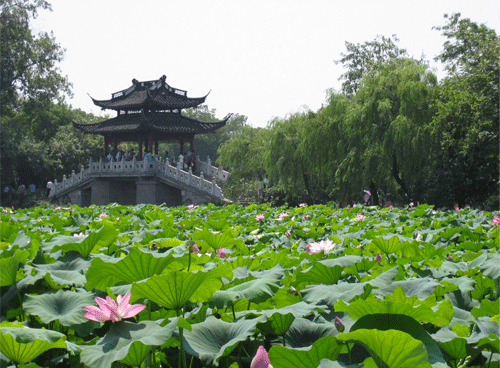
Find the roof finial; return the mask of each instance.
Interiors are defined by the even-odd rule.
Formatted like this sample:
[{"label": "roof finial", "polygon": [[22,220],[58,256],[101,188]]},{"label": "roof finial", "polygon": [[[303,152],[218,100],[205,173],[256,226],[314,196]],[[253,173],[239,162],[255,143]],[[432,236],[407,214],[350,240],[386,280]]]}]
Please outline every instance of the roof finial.
[{"label": "roof finial", "polygon": [[132,83],[135,84],[139,83],[137,79],[133,78],[135,79],[132,79]]},{"label": "roof finial", "polygon": [[161,79],[164,83],[167,77],[166,76],[166,75],[163,75],[161,78]]}]

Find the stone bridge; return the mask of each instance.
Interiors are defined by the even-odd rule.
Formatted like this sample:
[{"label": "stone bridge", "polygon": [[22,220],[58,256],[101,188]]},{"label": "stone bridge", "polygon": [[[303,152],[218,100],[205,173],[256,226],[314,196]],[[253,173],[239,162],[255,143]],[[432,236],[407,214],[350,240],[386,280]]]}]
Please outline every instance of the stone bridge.
[{"label": "stone bridge", "polygon": [[105,162],[101,160],[97,163],[91,160],[87,169],[81,167],[81,171],[77,174],[73,171],[69,177],[64,176],[61,183],[55,180],[52,189],[49,194],[49,199],[55,202],[73,204],[81,206],[98,205],[105,205],[114,202],[125,205],[133,205],[142,203],[163,204],[170,206],[210,203],[221,204],[227,202],[222,193],[221,187],[227,180],[229,173],[211,165],[209,157],[205,163],[197,159],[195,173],[190,169],[186,171],[162,161],[145,159],[141,161],[134,159],[130,161],[125,160]]}]

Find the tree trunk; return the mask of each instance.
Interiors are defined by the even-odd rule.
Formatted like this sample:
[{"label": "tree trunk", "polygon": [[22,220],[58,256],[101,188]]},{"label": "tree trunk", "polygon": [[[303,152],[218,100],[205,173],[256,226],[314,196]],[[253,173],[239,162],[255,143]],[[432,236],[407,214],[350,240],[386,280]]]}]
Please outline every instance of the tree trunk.
[{"label": "tree trunk", "polygon": [[411,199],[408,192],[404,179],[401,178],[399,172],[399,168],[397,162],[396,155],[394,154],[392,155],[393,159],[392,174],[397,183],[399,184],[402,191],[404,193],[403,200],[408,201]]},{"label": "tree trunk", "polygon": [[378,206],[379,206],[379,199],[376,186],[374,182],[372,180],[369,187],[372,197],[372,201],[373,205]]}]

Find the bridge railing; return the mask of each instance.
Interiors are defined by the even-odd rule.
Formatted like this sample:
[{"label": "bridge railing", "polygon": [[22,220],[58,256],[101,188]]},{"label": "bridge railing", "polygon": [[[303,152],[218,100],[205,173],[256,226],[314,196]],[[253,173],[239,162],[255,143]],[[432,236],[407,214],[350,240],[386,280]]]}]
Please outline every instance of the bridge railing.
[{"label": "bridge railing", "polygon": [[53,198],[64,192],[68,191],[73,188],[94,177],[105,176],[116,174],[120,176],[127,176],[140,175],[146,173],[150,173],[164,179],[177,181],[184,186],[193,188],[211,195],[221,198],[223,197],[221,188],[217,185],[217,181],[224,183],[227,179],[229,173],[212,166],[209,157],[206,162],[197,161],[197,170],[201,174],[198,176],[193,174],[191,168],[187,171],[182,170],[178,167],[173,166],[166,162],[145,159],[141,161],[134,159],[127,161],[123,159],[120,161],[105,161],[101,160],[97,162],[90,159],[88,168],[84,169],[83,164],[80,171],[77,175],[73,169],[71,176],[63,176],[62,182],[54,181],[53,186],[49,194],[49,198]]}]

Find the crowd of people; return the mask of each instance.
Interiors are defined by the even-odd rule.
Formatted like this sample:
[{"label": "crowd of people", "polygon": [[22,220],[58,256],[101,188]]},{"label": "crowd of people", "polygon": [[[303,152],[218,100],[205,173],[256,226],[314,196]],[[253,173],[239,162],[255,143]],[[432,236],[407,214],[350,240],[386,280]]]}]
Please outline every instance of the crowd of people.
[{"label": "crowd of people", "polygon": [[[152,154],[152,151],[146,150],[144,154],[144,158],[147,162],[151,162],[156,160],[167,163],[172,166],[177,167],[180,165],[180,169],[188,171],[190,167],[194,173],[196,165],[196,156],[194,151],[191,147],[188,152],[183,152],[181,151],[176,161],[175,157],[170,157],[169,152],[170,151],[166,151],[164,156],[156,155]],[[116,155],[110,153],[106,156],[102,157],[102,162],[115,162],[120,161],[123,159],[126,161],[132,161],[134,158],[137,159],[137,155],[133,149],[126,154],[122,150],[118,151]]]}]

